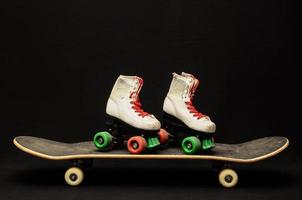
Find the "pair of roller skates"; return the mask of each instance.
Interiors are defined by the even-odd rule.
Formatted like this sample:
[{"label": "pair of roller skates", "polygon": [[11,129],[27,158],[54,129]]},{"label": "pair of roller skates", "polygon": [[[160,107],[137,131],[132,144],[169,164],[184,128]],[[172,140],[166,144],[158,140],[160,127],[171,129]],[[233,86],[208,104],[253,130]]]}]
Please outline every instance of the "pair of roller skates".
[{"label": "pair of roller skates", "polygon": [[193,75],[184,72],[180,75],[173,73],[173,78],[167,95],[164,101],[163,109],[164,113],[162,123],[153,115],[143,110],[139,98],[139,94],[143,84],[143,79],[136,76],[126,76],[120,75],[114,85],[107,103],[106,112],[108,118],[106,121],[106,131],[96,133],[93,140],[96,147],[100,150],[105,151],[109,151],[122,145],[126,145],[130,153],[139,154],[148,151],[157,150],[160,146],[175,145],[180,145],[185,154],[196,154],[202,151],[207,151],[215,146],[213,135],[216,129],[215,124],[211,121],[209,117],[196,110],[192,102],[194,94],[199,82]]}]

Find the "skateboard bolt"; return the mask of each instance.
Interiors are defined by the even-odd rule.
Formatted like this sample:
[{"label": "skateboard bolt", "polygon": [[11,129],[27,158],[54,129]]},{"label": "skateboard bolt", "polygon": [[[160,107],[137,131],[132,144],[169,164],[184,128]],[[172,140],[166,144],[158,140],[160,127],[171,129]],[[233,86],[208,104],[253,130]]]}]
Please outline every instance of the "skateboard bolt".
[{"label": "skateboard bolt", "polygon": [[231,183],[233,179],[234,178],[230,175],[226,175],[225,178],[224,178],[227,183]]},{"label": "skateboard bolt", "polygon": [[78,177],[77,176],[76,174],[70,174],[69,178],[71,179],[69,180],[76,181]]}]

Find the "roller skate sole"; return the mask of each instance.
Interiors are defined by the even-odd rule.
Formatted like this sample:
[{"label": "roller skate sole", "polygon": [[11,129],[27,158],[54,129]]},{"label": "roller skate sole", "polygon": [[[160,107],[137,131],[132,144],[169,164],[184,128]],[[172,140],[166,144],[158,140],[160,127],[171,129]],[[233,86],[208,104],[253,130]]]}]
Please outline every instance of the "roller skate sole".
[{"label": "roller skate sole", "polygon": [[[144,130],[133,127],[129,125],[117,118],[107,115],[106,118],[106,131],[97,132],[94,136],[93,141],[95,145],[99,150],[104,151],[110,151],[118,146],[123,146],[124,143],[127,143],[127,147],[129,152],[136,154],[142,153],[149,150],[156,150],[160,145],[159,134],[160,130]],[[135,140],[132,142],[130,141]]]},{"label": "roller skate sole", "polygon": [[[215,133],[207,133],[191,129],[181,121],[175,117],[164,112],[163,117],[162,126],[163,124],[163,129],[165,130],[171,135],[170,140],[170,144],[175,146],[177,145],[181,147],[184,153],[189,154],[197,154],[201,151],[205,152],[210,150],[215,146],[214,137]],[[188,140],[192,141],[188,142]],[[185,145],[189,144],[189,146]],[[199,144],[196,143],[201,143]]]},{"label": "roller skate sole", "polygon": [[108,152],[100,152],[94,145],[93,141],[89,141],[76,143],[65,143],[36,137],[26,136],[17,136],[13,141],[16,147],[27,153],[40,158],[52,160],[71,160],[72,165],[66,172],[64,177],[67,184],[71,186],[77,186],[84,180],[84,169],[92,166],[92,159],[147,159],[170,160],[174,159],[183,160],[207,160],[212,161],[213,167],[219,171],[218,178],[221,185],[225,187],[234,187],[237,183],[239,177],[235,170],[231,167],[232,163],[252,163],[267,159],[276,155],[283,151],[289,145],[289,141],[287,138],[278,136],[261,138],[238,144],[228,144],[216,143],[216,146],[207,155],[187,155],[179,148],[170,148],[159,151],[155,154],[131,154],[125,149],[114,149]]}]

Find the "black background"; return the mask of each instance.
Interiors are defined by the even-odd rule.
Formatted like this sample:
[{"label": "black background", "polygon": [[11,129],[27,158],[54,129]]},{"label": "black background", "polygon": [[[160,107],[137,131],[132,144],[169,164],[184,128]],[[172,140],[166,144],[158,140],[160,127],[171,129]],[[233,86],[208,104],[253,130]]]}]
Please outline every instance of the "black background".
[{"label": "black background", "polygon": [[[134,199],[138,198],[157,199],[190,199],[245,198],[258,199],[287,198],[296,199],[301,198],[300,145],[301,138],[298,95],[301,91],[299,84],[299,75],[294,69],[301,64],[298,51],[301,40],[298,28],[301,24],[297,19],[300,14],[299,4],[294,1],[148,1],[125,1],[121,0],[109,1],[25,1],[17,0],[1,6],[1,111],[2,118],[1,123],[1,199],[30,199],[34,198],[45,199],[58,198],[81,199],[85,198],[102,199]],[[160,118],[162,111],[162,105],[171,80],[171,72],[190,72],[200,79],[200,86],[193,102],[199,110],[209,115],[217,126],[216,142],[235,143],[266,136],[279,135],[288,137],[291,142],[289,149],[279,156],[265,162],[246,166],[238,166],[240,182],[237,188],[230,190],[224,189],[217,185],[216,175],[209,171],[205,162],[185,161],[96,161],[96,165],[80,188],[71,188],[65,185],[62,177],[67,163],[43,160],[26,155],[15,148],[11,140],[18,135],[31,135],[68,142],[74,142],[91,139],[96,130],[103,130],[106,102],[115,80],[119,74],[140,76],[144,78],[144,85],[140,96],[145,110],[153,113]]]}]

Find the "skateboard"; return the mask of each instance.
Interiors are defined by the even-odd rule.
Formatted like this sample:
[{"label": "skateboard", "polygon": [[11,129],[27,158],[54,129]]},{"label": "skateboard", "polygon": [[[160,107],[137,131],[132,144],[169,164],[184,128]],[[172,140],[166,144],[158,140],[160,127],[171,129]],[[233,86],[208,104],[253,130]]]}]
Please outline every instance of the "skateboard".
[{"label": "skateboard", "polygon": [[235,170],[230,166],[234,163],[252,163],[267,159],[276,155],[283,151],[289,145],[289,140],[284,137],[265,137],[238,144],[228,144],[216,143],[216,146],[209,152],[205,152],[205,154],[195,155],[190,155],[184,154],[180,148],[174,147],[166,148],[150,154],[130,154],[126,149],[117,149],[106,152],[99,151],[95,146],[92,141],[81,142],[77,143],[65,143],[41,138],[28,136],[17,136],[13,141],[16,147],[25,152],[34,156],[51,160],[69,160],[72,162],[72,166],[65,173],[64,177],[67,184],[71,186],[77,186],[83,181],[84,175],[83,170],[87,167],[91,167],[93,159],[175,159],[210,160],[212,163],[213,168],[218,170],[218,179],[221,185],[228,188],[233,187],[238,183],[238,176]]}]

